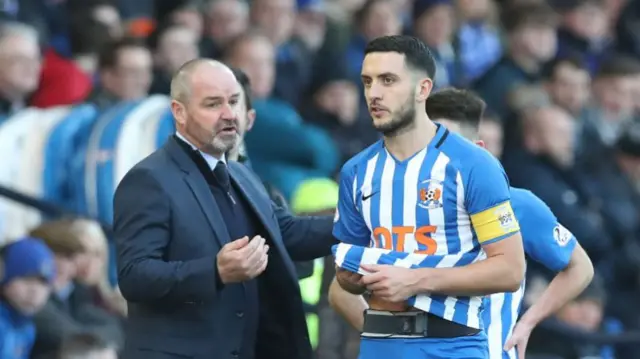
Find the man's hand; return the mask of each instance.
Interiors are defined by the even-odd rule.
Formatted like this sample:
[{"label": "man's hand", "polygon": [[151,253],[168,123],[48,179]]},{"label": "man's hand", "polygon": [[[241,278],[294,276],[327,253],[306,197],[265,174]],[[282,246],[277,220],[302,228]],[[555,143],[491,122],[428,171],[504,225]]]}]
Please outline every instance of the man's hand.
[{"label": "man's hand", "polygon": [[417,277],[414,272],[410,269],[386,265],[362,265],[361,268],[371,273],[363,276],[361,281],[371,293],[375,297],[391,302],[401,302],[406,300],[410,297],[414,295],[413,289],[417,281]]},{"label": "man's hand", "polygon": [[530,335],[534,327],[521,322],[518,322],[515,327],[511,336],[505,344],[504,349],[506,351],[510,351],[515,345],[518,355],[518,359],[525,359],[525,355],[528,342]]},{"label": "man's hand", "polygon": [[250,242],[247,236],[224,245],[217,255],[217,261],[218,273],[223,284],[241,282],[255,278],[265,270],[268,262],[268,252],[269,246],[265,244],[265,239],[260,236],[255,236]]},{"label": "man's hand", "polygon": [[363,294],[366,290],[365,286],[361,282],[362,275],[344,269],[336,266],[336,280],[344,290],[350,293],[355,295],[359,295]]}]

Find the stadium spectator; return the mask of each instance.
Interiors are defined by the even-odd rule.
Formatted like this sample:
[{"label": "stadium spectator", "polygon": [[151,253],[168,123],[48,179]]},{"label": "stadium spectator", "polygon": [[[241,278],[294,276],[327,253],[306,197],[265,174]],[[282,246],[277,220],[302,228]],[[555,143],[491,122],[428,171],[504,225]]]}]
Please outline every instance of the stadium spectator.
[{"label": "stadium spectator", "polygon": [[118,346],[122,345],[123,337],[119,320],[94,304],[89,289],[77,282],[78,276],[78,257],[86,250],[75,232],[71,221],[65,219],[44,223],[30,232],[30,236],[42,239],[54,254],[56,269],[56,278],[53,285],[53,292],[44,308],[35,317],[37,335],[33,351],[33,358],[49,358],[57,353],[64,340],[73,335],[85,332],[91,332],[100,336],[105,340]]},{"label": "stadium spectator", "polygon": [[167,23],[176,23],[190,28],[199,37],[203,34],[204,24],[201,8],[201,0],[174,0],[170,1],[162,0],[155,0],[155,16],[158,24]]},{"label": "stadium spectator", "polygon": [[367,0],[364,4],[353,16],[353,31],[345,53],[349,74],[353,81],[359,84],[362,83],[360,79],[362,63],[364,59],[364,50],[368,42],[378,37],[389,35],[396,35],[401,33],[402,25],[397,6],[390,0]]},{"label": "stadium spectator", "polygon": [[12,114],[28,105],[28,97],[38,88],[41,65],[41,58],[38,34],[34,28],[24,24],[12,22],[0,23],[0,116],[6,116]]},{"label": "stadium spectator", "polygon": [[63,344],[59,354],[56,358],[61,359],[118,359],[117,353],[114,347],[97,336],[90,334],[78,334],[67,339]]},{"label": "stadium spectator", "polygon": [[300,99],[300,94],[304,92],[311,79],[311,72],[313,64],[313,60],[300,42],[293,41],[293,33],[296,16],[296,0],[253,0],[250,9],[250,21],[251,25],[258,28],[268,39],[276,50],[276,75],[273,90],[274,96],[297,107]]},{"label": "stadium spectator", "polygon": [[55,277],[55,272],[53,255],[46,245],[36,238],[21,238],[9,244],[2,248],[0,254],[3,263],[4,276],[0,278],[0,358],[7,359],[26,359],[30,357],[35,338],[35,328],[31,318],[40,311],[49,298],[52,283]]},{"label": "stadium spectator", "polygon": [[417,0],[413,2],[412,16],[413,20],[413,29],[416,36],[420,39],[428,46],[436,61],[436,73],[434,81],[435,88],[441,88],[456,85],[464,82],[460,59],[456,50],[453,45],[455,28],[454,5],[452,0]]},{"label": "stadium spectator", "polygon": [[165,23],[158,26],[148,39],[149,47],[153,54],[154,62],[154,74],[152,83],[149,92],[151,94],[160,94],[169,95],[170,91],[170,84],[172,75],[186,62],[199,56],[198,39],[198,35],[191,29],[185,26],[174,23]]},{"label": "stadium spectator", "polygon": [[499,60],[502,54],[502,47],[499,33],[494,20],[496,12],[495,4],[490,0],[455,0],[459,24],[454,42],[454,49],[457,41],[458,58],[461,64],[461,78],[464,84],[471,83],[484,73]]},{"label": "stadium spectator", "polygon": [[479,139],[483,141],[487,150],[497,158],[501,158],[503,151],[503,129],[501,121],[495,116],[488,112],[485,113],[479,126]]},{"label": "stadium spectator", "polygon": [[564,58],[558,58],[554,60],[546,66],[544,74],[544,85],[554,104],[569,112],[574,116],[581,120],[590,96],[591,77],[586,67],[580,58],[572,57],[566,57]]},{"label": "stadium spectator", "polygon": [[249,78],[242,70],[233,68],[234,75],[241,86],[241,96],[238,105],[238,135],[240,139],[235,147],[229,151],[226,155],[229,160],[241,162],[249,166],[249,164],[244,141],[245,134],[252,129],[255,120],[256,114],[255,110],[253,106],[251,91],[251,84]]},{"label": "stadium spectator", "polygon": [[45,51],[39,89],[32,96],[31,101],[33,106],[45,108],[55,106],[77,104],[85,101],[93,89],[93,82],[98,66],[98,53],[112,40],[108,28],[102,23],[90,17],[73,16],[70,20],[70,29],[69,40],[71,48],[71,58],[62,57],[53,47]]},{"label": "stadium spectator", "polygon": [[126,316],[127,309],[126,302],[119,291],[112,286],[109,280],[108,266],[109,262],[109,251],[106,237],[99,224],[94,221],[83,219],[68,220],[68,225],[83,247],[84,251],[77,256],[77,281],[88,288],[93,298],[95,304],[119,316]]},{"label": "stadium spectator", "polygon": [[294,40],[301,42],[304,49],[309,55],[313,56],[317,54],[323,46],[325,42],[325,37],[327,30],[327,20],[324,0],[297,0],[297,12],[293,32],[294,36]]},{"label": "stadium spectator", "polygon": [[556,37],[555,32],[557,28],[556,18],[552,10],[545,5],[532,3],[512,6],[502,11],[503,25],[506,31],[507,43],[504,57],[475,82],[474,88],[487,104],[488,109],[496,113],[500,118],[505,119],[511,114],[506,104],[507,94],[518,86],[539,81],[543,63],[554,57],[556,50]]},{"label": "stadium spectator", "polygon": [[149,50],[142,42],[136,39],[127,38],[110,43],[101,51],[99,59],[99,83],[87,100],[102,109],[123,101],[138,100],[143,98],[147,95],[152,79],[152,58]]},{"label": "stadium spectator", "polygon": [[261,33],[249,32],[233,40],[226,49],[224,59],[226,63],[245,72],[250,80],[254,99],[253,104],[256,111],[256,120],[253,130],[247,133],[245,142],[247,151],[252,160],[252,167],[263,180],[270,183],[283,192],[286,198],[290,198],[297,185],[305,179],[333,175],[338,168],[339,156],[334,140],[323,130],[306,125],[298,114],[289,103],[271,97],[274,82],[275,66],[275,54],[273,45]]},{"label": "stadium spectator", "polygon": [[613,244],[600,212],[594,208],[594,199],[581,180],[581,174],[574,168],[575,134],[575,120],[564,110],[552,106],[528,110],[522,120],[522,128],[523,150],[505,152],[503,163],[513,186],[529,189],[548,205],[561,223],[571,231],[588,253],[595,265],[600,259],[610,254]]},{"label": "stadium spectator", "polygon": [[309,90],[309,99],[303,104],[301,113],[307,122],[322,128],[329,132],[335,141],[340,151],[342,163],[374,142],[375,138],[362,131],[361,123],[366,122],[368,127],[372,128],[370,119],[365,116],[360,116],[359,109],[360,94],[357,86],[351,82],[344,61],[327,61],[320,70],[321,75],[317,75]]},{"label": "stadium spectator", "polygon": [[555,0],[554,3],[556,9],[560,12],[562,25],[558,32],[558,56],[566,56],[570,54],[579,54],[589,70],[591,74],[595,74],[603,61],[611,53],[612,43],[610,36],[610,21],[606,9],[605,0]]},{"label": "stadium spectator", "polygon": [[201,43],[201,49],[203,56],[214,58],[218,58],[223,55],[222,52],[229,42],[246,31],[249,26],[249,7],[247,3],[241,0],[209,0],[205,12],[205,29]]}]

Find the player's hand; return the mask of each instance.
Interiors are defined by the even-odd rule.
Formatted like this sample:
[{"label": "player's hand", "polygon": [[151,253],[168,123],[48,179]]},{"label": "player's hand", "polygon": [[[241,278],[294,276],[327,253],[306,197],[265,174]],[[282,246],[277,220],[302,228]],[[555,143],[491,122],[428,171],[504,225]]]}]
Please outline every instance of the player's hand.
[{"label": "player's hand", "polygon": [[350,293],[355,295],[359,295],[363,294],[366,290],[365,286],[361,282],[362,275],[338,267],[336,270],[336,279],[339,285],[346,291]]},{"label": "player's hand", "polygon": [[222,282],[226,284],[241,282],[255,278],[265,270],[268,263],[268,252],[269,246],[265,244],[265,239],[260,236],[255,236],[251,241],[247,236],[224,245],[217,255],[217,263],[218,273]]},{"label": "player's hand", "polygon": [[371,293],[375,297],[391,302],[401,302],[406,300],[415,294],[412,289],[416,283],[416,276],[411,269],[404,268],[387,265],[361,265],[361,268],[371,273],[363,276],[361,281]]},{"label": "player's hand", "polygon": [[533,326],[527,324],[522,322],[518,322],[515,327],[512,334],[505,344],[503,350],[508,351],[515,347],[518,354],[518,359],[525,359],[525,355],[527,346],[532,330],[533,330]]}]

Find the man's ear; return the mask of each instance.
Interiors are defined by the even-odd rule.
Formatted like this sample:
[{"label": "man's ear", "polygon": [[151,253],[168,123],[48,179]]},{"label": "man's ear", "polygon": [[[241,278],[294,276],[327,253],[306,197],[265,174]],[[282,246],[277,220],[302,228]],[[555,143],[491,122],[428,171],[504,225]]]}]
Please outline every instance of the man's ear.
[{"label": "man's ear", "polygon": [[433,88],[433,82],[430,78],[426,77],[428,78],[423,78],[419,83],[419,87],[416,92],[416,101],[419,102],[425,102],[429,96]]},{"label": "man's ear", "polygon": [[479,147],[486,148],[486,146],[483,140],[476,140],[475,142]]},{"label": "man's ear", "polygon": [[256,115],[256,111],[253,109],[252,109],[247,112],[247,122],[246,131],[250,131],[252,128],[255,122]]},{"label": "man's ear", "polygon": [[171,109],[172,113],[177,125],[184,126],[186,123],[186,110],[183,104],[175,100],[171,100]]}]

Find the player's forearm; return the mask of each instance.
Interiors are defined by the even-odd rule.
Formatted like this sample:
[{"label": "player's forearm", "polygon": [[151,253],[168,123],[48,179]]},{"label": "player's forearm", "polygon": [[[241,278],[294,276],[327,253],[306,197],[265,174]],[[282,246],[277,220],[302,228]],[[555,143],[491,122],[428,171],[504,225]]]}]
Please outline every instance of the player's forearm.
[{"label": "player's forearm", "polygon": [[592,280],[594,273],[593,265],[584,250],[577,244],[572,254],[570,262],[567,268],[556,275],[547,288],[536,302],[521,318],[520,322],[533,327],[556,312],[580,294]]},{"label": "player's forearm", "polygon": [[364,321],[364,311],[368,308],[368,304],[361,295],[354,295],[344,290],[334,277],[329,289],[328,299],[331,306],[345,321],[355,329],[362,332]]},{"label": "player's forearm", "polygon": [[481,296],[504,292],[514,292],[519,288],[524,277],[524,259],[510,258],[504,255],[498,255],[466,266],[447,268],[425,268],[415,269],[419,274],[415,293],[436,293],[457,296]]}]

